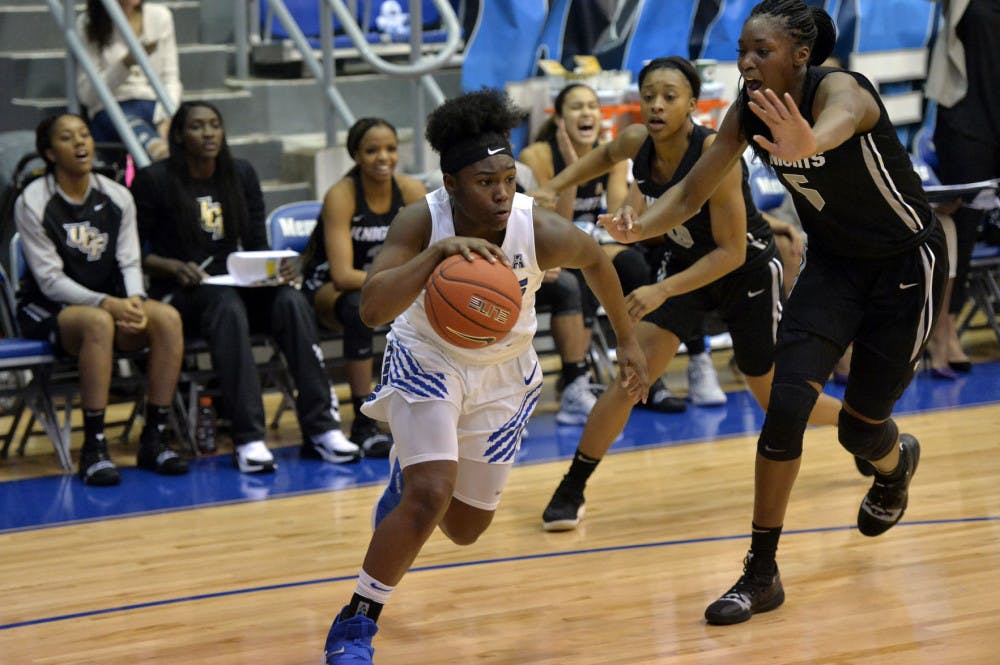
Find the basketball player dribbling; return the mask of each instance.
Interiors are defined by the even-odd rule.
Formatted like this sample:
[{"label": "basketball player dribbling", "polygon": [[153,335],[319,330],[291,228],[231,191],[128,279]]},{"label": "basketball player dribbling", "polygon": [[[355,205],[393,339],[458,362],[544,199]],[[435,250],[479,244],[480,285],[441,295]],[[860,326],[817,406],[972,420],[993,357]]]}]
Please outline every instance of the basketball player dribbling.
[{"label": "basketball player dribbling", "polygon": [[[363,410],[371,417],[388,421],[395,441],[390,457],[390,482],[373,510],[374,530],[351,601],[336,616],[328,634],[325,653],[327,665],[372,662],[372,637],[382,608],[436,526],[457,545],[471,545],[490,524],[521,441],[522,432],[542,389],[542,375],[531,343],[536,328],[534,296],[545,270],[559,266],[580,268],[605,309],[617,335],[620,381],[635,402],[648,390],[644,355],[638,346],[613,264],[592,238],[549,211],[533,207],[531,198],[515,193],[515,165],[507,132],[520,123],[521,115],[501,90],[483,90],[448,100],[428,117],[426,137],[440,155],[444,186],[399,212],[361,290],[361,316],[370,327],[391,323],[381,379]],[[497,344],[481,349],[463,349],[443,341],[428,324],[420,295],[428,277],[442,260],[454,254],[503,262],[512,267],[523,289],[521,313],[511,333]]]}]

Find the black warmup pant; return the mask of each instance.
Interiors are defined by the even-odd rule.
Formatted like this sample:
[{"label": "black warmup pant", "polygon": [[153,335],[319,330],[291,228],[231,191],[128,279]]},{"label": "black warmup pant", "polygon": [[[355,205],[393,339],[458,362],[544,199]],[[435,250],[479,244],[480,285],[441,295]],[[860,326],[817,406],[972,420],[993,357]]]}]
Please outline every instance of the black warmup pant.
[{"label": "black warmup pant", "polygon": [[314,314],[306,299],[299,291],[287,286],[251,288],[240,288],[208,285],[176,291],[173,303],[183,316],[186,335],[201,335],[208,344],[214,370],[219,377],[223,410],[232,420],[232,437],[235,445],[265,439],[265,420],[260,381],[250,339],[251,333],[265,333],[271,336],[284,356],[297,388],[296,409],[301,431],[306,438],[339,427],[332,411],[331,389],[319,348]]}]

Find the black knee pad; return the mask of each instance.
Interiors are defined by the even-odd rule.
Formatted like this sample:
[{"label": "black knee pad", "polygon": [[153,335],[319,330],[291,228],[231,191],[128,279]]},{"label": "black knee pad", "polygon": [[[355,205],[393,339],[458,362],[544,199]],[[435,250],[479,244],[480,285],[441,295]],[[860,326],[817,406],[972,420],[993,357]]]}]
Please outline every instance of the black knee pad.
[{"label": "black knee pad", "polygon": [[764,458],[775,461],[791,461],[801,457],[803,438],[809,415],[818,397],[818,392],[805,381],[801,383],[782,383],[773,385],[766,417],[758,442],[757,452]]},{"label": "black knee pad", "polygon": [[891,418],[881,423],[875,424],[864,421],[841,409],[838,420],[838,440],[847,451],[860,458],[869,461],[877,460],[886,456],[897,443],[899,434],[897,426]]}]

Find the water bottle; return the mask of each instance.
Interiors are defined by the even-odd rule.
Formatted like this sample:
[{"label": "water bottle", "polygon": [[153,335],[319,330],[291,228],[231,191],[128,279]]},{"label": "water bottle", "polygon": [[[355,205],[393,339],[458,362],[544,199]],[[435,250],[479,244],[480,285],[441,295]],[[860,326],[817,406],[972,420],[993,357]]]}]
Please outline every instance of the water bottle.
[{"label": "water bottle", "polygon": [[216,451],[216,413],[210,396],[199,396],[198,405],[195,436],[198,450],[202,453],[212,453]]}]

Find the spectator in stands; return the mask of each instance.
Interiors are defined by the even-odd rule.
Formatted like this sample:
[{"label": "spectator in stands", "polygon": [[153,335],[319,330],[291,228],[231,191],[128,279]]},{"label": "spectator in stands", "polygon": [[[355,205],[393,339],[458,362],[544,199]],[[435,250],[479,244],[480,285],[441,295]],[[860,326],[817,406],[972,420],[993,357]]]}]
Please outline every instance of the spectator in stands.
[{"label": "spectator in stands", "polygon": [[[597,93],[585,84],[571,83],[562,89],[554,101],[555,114],[539,130],[533,143],[525,147],[518,157],[531,168],[539,185],[550,193],[541,200],[565,218],[594,224],[603,210],[617,210],[625,200],[628,190],[628,164],[624,161],[611,165],[608,169],[588,180],[566,177],[565,170],[600,147],[602,112]],[[689,369],[692,402],[703,406],[724,404],[726,400],[705,345],[700,329],[686,344],[691,354]],[[617,256],[620,246],[608,246],[624,287],[655,273],[655,268],[638,273],[644,257],[657,262],[663,255],[662,248],[632,248]],[[596,309],[593,297],[577,274],[583,294],[585,332],[574,346],[568,345],[567,357],[581,359],[577,364],[563,360],[564,374],[581,364],[589,342]],[[650,392],[642,407],[664,412],[684,411],[684,402],[673,395],[659,376],[650,387]],[[584,382],[579,386],[571,386],[567,395],[572,399],[577,394],[589,398],[585,412],[578,408],[579,424],[584,423],[595,400]],[[556,285],[542,288],[538,295],[543,303]],[[551,182],[558,176],[559,188],[553,188]],[[638,281],[643,286],[650,281]],[[567,408],[561,404],[561,413]]]},{"label": "spectator in stands", "polygon": [[[184,319],[187,332],[203,336],[209,345],[212,363],[221,383],[222,412],[231,418],[235,465],[244,473],[270,472],[276,464],[265,442],[265,415],[250,337],[253,332],[268,332],[282,351],[297,386],[296,409],[303,436],[302,455],[336,463],[357,461],[361,450],[340,431],[338,405],[323,364],[314,315],[305,297],[292,286],[239,287],[203,284],[204,277],[226,273],[226,259],[234,250],[267,250],[263,197],[255,170],[248,162],[230,155],[221,114],[213,105],[202,101],[182,103],[169,129],[170,156],[139,171],[132,186],[137,203],[140,233],[154,297],[170,297]],[[281,267],[284,279],[295,277],[294,265]]]},{"label": "spectator in stands", "polygon": [[[937,175],[945,185],[977,182],[1000,177],[1000,89],[997,85],[997,64],[1000,59],[1000,42],[995,38],[1000,32],[1000,4],[995,0],[941,0],[944,23],[935,44],[925,90],[927,96],[938,103],[934,140],[938,160]],[[961,205],[953,213],[957,242],[955,278],[946,316],[942,316],[935,329],[935,338],[928,346],[931,366],[944,376],[944,371],[969,372],[972,363],[961,345],[956,332],[956,318],[966,304],[969,263],[985,211],[971,205]]]},{"label": "spectator in stands", "polygon": [[174,307],[145,298],[134,201],[126,188],[93,171],[94,143],[84,118],[67,113],[43,120],[36,129],[36,151],[45,159],[47,174],[28,185],[15,204],[15,219],[28,269],[19,291],[18,318],[24,336],[50,341],[56,355],[76,357],[79,365],[81,405],[83,410],[84,440],[80,455],[79,475],[86,484],[103,486],[119,484],[120,476],[109,455],[104,430],[115,349],[129,352],[149,347],[148,384],[144,425],[137,453],[137,466],[163,474],[184,474],[189,464],[168,446],[165,429],[184,351],[181,319]]},{"label": "spectator in stands", "polygon": [[319,323],[330,330],[342,330],[345,366],[354,412],[350,438],[368,457],[388,457],[392,437],[380,430],[374,420],[362,413],[361,408],[371,391],[373,372],[373,331],[361,320],[359,312],[360,290],[371,264],[381,247],[393,219],[401,208],[422,198],[427,190],[419,180],[395,172],[399,157],[397,132],[392,124],[382,118],[368,117],[356,121],[348,132],[346,147],[355,164],[346,175],[326,191],[320,216],[303,256],[304,275],[303,292],[313,304]]},{"label": "spectator in stands", "polygon": [[[158,161],[168,155],[166,136],[170,120],[169,113],[157,99],[156,93],[100,0],[87,0],[86,9],[78,18],[78,32],[83,35],[88,55],[120,106],[127,120],[151,158]],[[173,19],[170,9],[162,4],[145,2],[141,0],[118,0],[131,28],[145,49],[155,72],[164,86],[173,106],[179,104],[182,92]],[[77,77],[78,95],[91,116],[94,139],[99,142],[121,142],[120,137],[87,74],[80,68]]]},{"label": "spectator in stands", "polygon": [[[767,411],[773,374],[774,336],[784,299],[781,261],[776,249],[771,228],[754,206],[747,178],[746,164],[733,162],[713,193],[687,223],[665,234],[668,249],[656,282],[634,290],[626,299],[631,317],[639,322],[635,330],[652,376],[660,375],[674,357],[681,342],[700,329],[707,313],[718,309],[732,336],[737,363],[758,403]],[[566,183],[589,178],[613,165],[632,159],[634,180],[625,214],[636,214],[682,179],[716,140],[715,131],[692,121],[701,83],[696,67],[683,57],[673,56],[651,60],[637,75],[643,123],[628,126],[611,142],[593,152],[564,177],[549,183],[554,192]],[[543,528],[552,531],[574,529],[584,514],[584,491],[586,482],[626,424],[633,403],[617,383],[602,393],[585,427],[571,465],[543,513]],[[824,394],[809,418],[813,424],[836,425],[840,403]]]}]

